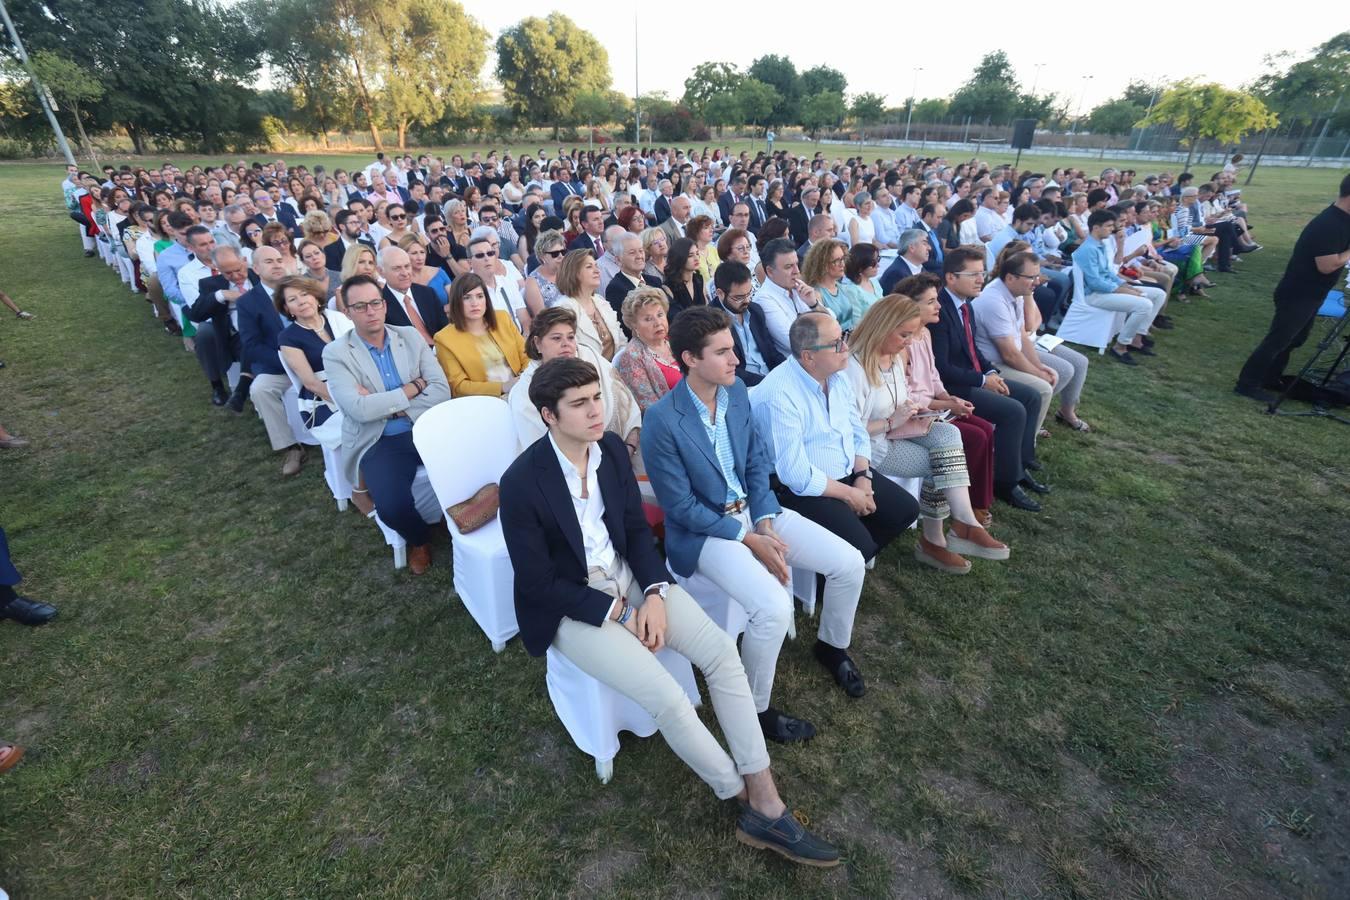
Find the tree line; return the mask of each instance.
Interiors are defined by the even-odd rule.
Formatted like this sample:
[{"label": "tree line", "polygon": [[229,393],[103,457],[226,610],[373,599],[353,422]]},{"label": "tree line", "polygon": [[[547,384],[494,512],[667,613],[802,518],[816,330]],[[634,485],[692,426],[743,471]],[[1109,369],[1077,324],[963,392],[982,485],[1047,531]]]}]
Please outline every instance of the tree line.
[{"label": "tree line", "polygon": [[[497,136],[528,128],[588,128],[619,124],[625,133],[639,117],[647,140],[707,140],[713,130],[800,127],[812,137],[850,125],[861,128],[883,122],[955,120],[1001,125],[1025,117],[1049,127],[1071,124],[1099,133],[1122,133],[1140,125],[1168,121],[1188,142],[1203,137],[1226,138],[1286,121],[1332,116],[1336,129],[1350,127],[1350,104],[1337,104],[1350,82],[1350,32],[1339,34],[1302,59],[1285,53],[1267,59],[1267,73],[1237,91],[1213,84],[1136,82],[1083,117],[1070,116],[1071,96],[1024,89],[1003,51],[986,54],[950,98],[907,98],[893,107],[877,92],[851,93],[844,73],[825,64],[799,71],[786,55],[763,54],[743,69],[730,62],[706,61],[695,66],[677,99],[658,92],[633,98],[614,90],[607,52],[594,36],[561,13],[523,19],[494,37],[456,0],[248,0],[230,5],[208,0],[42,0],[10,8],[37,75],[58,107],[58,116],[88,150],[90,133],[125,132],[137,154],[155,147],[213,152],[261,147],[282,132],[312,135],[326,145],[332,133],[367,130],[375,146],[383,150],[383,134],[393,132],[402,150],[414,133],[418,143],[443,143],[471,134]],[[0,73],[0,138],[43,152],[52,142],[26,73],[6,46],[7,61]],[[495,58],[490,84],[482,76],[489,58]]]}]

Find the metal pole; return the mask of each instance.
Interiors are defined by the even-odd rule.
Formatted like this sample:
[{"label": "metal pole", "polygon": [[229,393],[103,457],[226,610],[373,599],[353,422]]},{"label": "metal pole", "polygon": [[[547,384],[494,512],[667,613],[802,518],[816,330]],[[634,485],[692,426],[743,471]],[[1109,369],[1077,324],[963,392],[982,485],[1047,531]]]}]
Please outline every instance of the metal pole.
[{"label": "metal pole", "polygon": [[[1139,128],[1136,137],[1134,149],[1135,153],[1139,151],[1145,126]],[[1151,95],[1150,102],[1146,110],[1145,120],[1156,102],[1157,92],[1157,88],[1155,87]]]},{"label": "metal pole", "polygon": [[1316,155],[1321,143],[1329,128],[1330,122],[1335,116],[1338,111],[1344,96],[1344,92],[1342,92],[1328,117],[1324,121],[1323,127],[1316,140],[1305,164],[1305,167],[1310,166],[1313,159]]},{"label": "metal pole", "polygon": [[1250,185],[1255,171],[1261,160],[1271,135],[1272,129],[1267,128],[1264,135],[1263,140],[1256,157],[1251,166],[1247,177],[1244,182],[1244,185]]},{"label": "metal pole", "polygon": [[640,147],[641,142],[640,133],[640,99],[638,54],[639,50],[638,41],[638,21],[636,13],[634,19],[635,43],[634,41],[635,57],[635,91],[634,100],[635,122],[635,144]]},{"label": "metal pole", "polygon": [[914,105],[916,100],[918,74],[923,70],[922,67],[915,67],[913,82],[906,122],[905,136],[904,140],[908,143],[910,135],[910,127]]},{"label": "metal pole", "polygon": [[36,75],[19,36],[9,16],[3,0],[0,0],[0,13],[18,56],[28,73],[36,91],[41,106],[55,135],[59,148],[67,160],[68,164],[78,166],[54,113],[47,100],[46,91]]},{"label": "metal pole", "polygon": [[1044,67],[1045,63],[1040,63],[1034,65],[1035,73],[1033,79],[1033,83],[1031,88],[1030,95],[1034,97],[1039,78],[1040,70]]}]

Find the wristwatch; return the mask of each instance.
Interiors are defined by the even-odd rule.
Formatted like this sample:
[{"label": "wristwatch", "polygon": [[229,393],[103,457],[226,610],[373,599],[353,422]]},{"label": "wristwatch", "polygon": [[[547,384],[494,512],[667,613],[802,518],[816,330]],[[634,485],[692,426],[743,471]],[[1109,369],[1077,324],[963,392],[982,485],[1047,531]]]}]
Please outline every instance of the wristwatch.
[{"label": "wristwatch", "polygon": [[665,602],[669,585],[665,582],[648,588],[644,593],[644,597],[657,595]]}]

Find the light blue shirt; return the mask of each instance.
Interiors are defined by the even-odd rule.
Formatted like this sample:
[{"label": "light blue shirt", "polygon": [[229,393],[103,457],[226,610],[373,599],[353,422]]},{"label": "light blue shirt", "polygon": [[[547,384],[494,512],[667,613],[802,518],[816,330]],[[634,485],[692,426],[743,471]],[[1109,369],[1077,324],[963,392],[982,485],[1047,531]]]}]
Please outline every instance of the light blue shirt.
[{"label": "light blue shirt", "polygon": [[730,443],[729,432],[726,422],[726,414],[729,403],[729,396],[726,390],[719,386],[716,390],[715,398],[716,418],[714,422],[708,408],[692,389],[690,394],[715,453],[723,476],[728,486],[726,503],[730,504],[746,498],[746,494],[736,473],[734,454]]},{"label": "light blue shirt", "polygon": [[[386,391],[400,389],[405,383],[399,374],[394,361],[390,343],[387,336],[383,348],[379,349],[362,338],[362,342],[367,348],[379,372]],[[412,431],[412,421],[404,415],[387,419],[382,432],[384,436],[388,436],[406,433]]]},{"label": "light blue shirt", "polygon": [[896,227],[899,232],[913,228],[923,228],[918,210],[902,202],[895,208],[894,214]]},{"label": "light blue shirt", "polygon": [[156,261],[157,276],[166,299],[172,303],[180,306],[186,303],[179,287],[178,273],[181,268],[194,258],[191,252],[180,243],[176,243],[162,251]]},{"label": "light blue shirt", "polygon": [[842,480],[853,471],[855,458],[871,459],[870,437],[855,409],[853,392],[844,373],[837,372],[828,379],[828,396],[795,357],[791,358],[768,374],[750,395],[755,425],[768,445],[778,478],[792,492],[801,496],[822,496],[829,480]]},{"label": "light blue shirt", "polygon": [[742,350],[745,357],[743,361],[748,371],[761,376],[767,374],[769,369],[757,344],[751,326],[751,318],[748,310],[738,317],[727,310],[735,333],[740,341]]},{"label": "light blue shirt", "polygon": [[1103,242],[1090,236],[1072,253],[1073,265],[1081,271],[1085,290],[1091,294],[1113,293],[1125,281],[1115,271],[1111,258]]},{"label": "light blue shirt", "polygon": [[1013,225],[1009,224],[997,232],[987,245],[990,257],[996,260],[1007,244],[1015,240],[1028,240],[1028,236],[1017,232]]}]

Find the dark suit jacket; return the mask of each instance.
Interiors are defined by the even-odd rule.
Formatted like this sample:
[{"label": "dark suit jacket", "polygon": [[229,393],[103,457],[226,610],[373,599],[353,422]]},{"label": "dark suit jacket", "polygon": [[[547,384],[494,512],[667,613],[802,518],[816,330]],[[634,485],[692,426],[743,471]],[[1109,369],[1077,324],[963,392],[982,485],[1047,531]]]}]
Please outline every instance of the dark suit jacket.
[{"label": "dark suit jacket", "polygon": [[582,196],[584,192],[583,186],[578,182],[574,181],[570,183],[571,191],[568,184],[558,181],[550,185],[550,196],[553,202],[554,214],[561,217],[563,205],[566,197],[572,195]]},{"label": "dark suit jacket", "polygon": [[811,247],[811,241],[806,241],[798,246],[797,251],[796,250],[798,259],[800,265],[804,262],[805,258]]},{"label": "dark suit jacket", "polygon": [[[435,292],[429,287],[414,283],[410,288],[416,306],[425,326],[433,336],[440,330],[449,324],[449,320],[441,303]],[[405,326],[413,326],[401,304],[396,302],[394,293],[386,285],[383,289],[383,295],[386,301],[386,323],[390,325]]]},{"label": "dark suit jacket", "polygon": [[[299,219],[294,209],[292,209],[289,203],[281,202],[274,205],[277,220],[287,228],[293,237],[302,237]],[[265,227],[268,221],[263,214],[259,213],[253,217],[255,222],[261,227]]]},{"label": "dark suit jacket", "polygon": [[[622,305],[629,292],[634,289],[627,277],[621,272],[611,279],[604,296],[613,309],[626,335],[631,336],[629,329],[622,321]],[[658,288],[662,287],[662,280],[643,272],[642,279],[649,286]]]},{"label": "dark suit jacket", "polygon": [[[553,444],[545,436],[526,448],[500,478],[500,522],[515,573],[514,595],[517,620],[523,645],[533,657],[545,654],[563,617],[600,627],[614,598],[587,585],[588,570],[580,526]],[[604,520],[616,554],[628,563],[640,588],[670,580],[642,510],[642,502],[625,445],[617,435],[606,431],[598,443],[602,456],[596,478],[605,506]]]},{"label": "dark suit jacket", "polygon": [[670,199],[661,194],[656,200],[654,206],[655,224],[660,225],[671,216]]},{"label": "dark suit jacket", "polygon": [[[343,259],[346,252],[346,248],[341,238],[323,247],[326,260],[326,268],[336,271],[341,271]],[[376,249],[373,242],[368,236],[362,235],[357,242],[369,246],[373,249]]]},{"label": "dark suit jacket", "polygon": [[[194,322],[212,321],[217,329],[224,329],[222,333],[227,335],[234,329],[229,317],[229,307],[215,299],[216,292],[223,290],[232,290],[233,286],[224,275],[216,275],[200,279],[198,286],[198,298],[187,311],[188,318]],[[250,290],[261,282],[258,275],[250,270],[248,275]]]},{"label": "dark suit jacket", "polygon": [[879,281],[884,295],[892,293],[895,285],[900,281],[915,274],[911,269],[910,263],[902,256],[897,256],[882,274]]},{"label": "dark suit jacket", "polygon": [[942,246],[942,242],[935,231],[927,229],[927,237],[932,250],[929,259],[924,265],[924,269],[940,276],[943,275],[945,250]]},{"label": "dark suit jacket", "polygon": [[[963,321],[959,309],[960,301],[944,288],[939,292],[940,312],[939,322],[928,325],[931,333],[934,356],[939,374],[945,386],[954,392],[964,392],[982,385],[984,373],[996,370],[988,360],[978,355],[978,344],[976,349],[977,359],[972,361],[966,338]],[[972,336],[978,333],[977,325],[972,316],[971,322]]]},{"label": "dark suit jacket", "polygon": [[732,210],[738,198],[729,190],[722,193],[718,198],[718,206],[723,223],[729,223]]},{"label": "dark suit jacket", "polygon": [[255,376],[265,374],[284,375],[278,355],[280,334],[284,326],[271,298],[261,283],[235,301],[241,345],[241,368]]},{"label": "dark suit jacket", "polygon": [[574,238],[567,246],[567,251],[573,251],[579,249],[589,250],[592,254],[594,258],[599,259],[602,254],[596,249],[593,239],[584,231]]},{"label": "dark suit jacket", "polygon": [[[771,370],[783,362],[785,358],[777,349],[768,328],[763,309],[760,305],[752,302],[748,306],[746,314],[749,318],[749,327],[757,345],[757,349],[766,366]],[[748,372],[746,365],[746,354],[737,330],[733,327],[731,331],[734,344],[734,350],[739,361],[736,370],[737,377],[750,387],[757,385],[764,377],[756,373]],[[715,300],[710,304],[727,311],[728,315],[733,315],[720,300]]]},{"label": "dark suit jacket", "polygon": [[808,240],[809,224],[811,213],[801,204],[799,203],[790,208],[788,217],[790,234],[794,242],[800,246]]},{"label": "dark suit jacket", "polygon": [[770,214],[766,203],[762,200],[757,201],[753,196],[747,196],[744,201],[749,205],[750,213],[750,219],[748,229],[751,233],[757,235],[764,222]]}]

